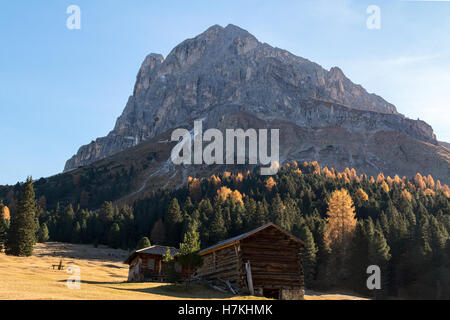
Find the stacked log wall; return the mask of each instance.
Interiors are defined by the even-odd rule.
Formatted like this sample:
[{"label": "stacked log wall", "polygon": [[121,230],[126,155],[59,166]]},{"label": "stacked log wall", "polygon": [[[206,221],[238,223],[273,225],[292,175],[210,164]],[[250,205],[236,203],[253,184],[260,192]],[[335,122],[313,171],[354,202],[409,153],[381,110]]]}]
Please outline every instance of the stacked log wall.
[{"label": "stacked log wall", "polygon": [[240,279],[239,272],[239,257],[238,246],[232,245],[207,254],[203,255],[203,263],[202,267],[197,270],[197,274],[201,277],[208,280],[219,280],[217,279],[227,280],[234,284],[238,284]]},{"label": "stacked log wall", "polygon": [[241,242],[242,258],[242,263],[250,262],[254,288],[268,288],[294,290],[304,290],[304,280],[301,262],[301,247],[299,243],[280,233],[275,229],[266,229],[246,239]]}]

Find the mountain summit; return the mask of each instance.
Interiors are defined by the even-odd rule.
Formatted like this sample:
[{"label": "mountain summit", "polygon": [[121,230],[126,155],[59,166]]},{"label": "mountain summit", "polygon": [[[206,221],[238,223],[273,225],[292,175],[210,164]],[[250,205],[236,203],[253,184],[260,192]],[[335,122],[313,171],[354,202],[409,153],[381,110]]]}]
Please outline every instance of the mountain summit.
[{"label": "mountain summit", "polygon": [[[64,171],[69,171],[107,157],[156,137],[173,128],[190,126],[195,119],[205,119],[206,127],[225,128],[228,124],[244,128],[250,124],[261,121],[266,124],[275,123],[286,130],[299,130],[303,133],[283,151],[283,160],[316,160],[336,167],[351,166],[368,173],[382,171],[408,174],[409,170],[402,170],[402,165],[390,165],[389,158],[408,158],[415,163],[410,170],[422,169],[428,172],[435,170],[427,167],[428,160],[415,159],[406,146],[399,150],[398,145],[385,147],[378,155],[376,149],[386,138],[388,144],[401,140],[408,144],[425,144],[429,147],[447,150],[439,145],[431,127],[424,122],[409,119],[398,113],[395,107],[377,95],[368,93],[363,87],[350,81],[338,67],[327,70],[315,63],[259,41],[247,31],[231,24],[226,27],[215,25],[196,37],[184,41],[173,49],[165,59],[162,55],[152,53],[146,57],[138,73],[133,93],[114,128],[108,135],[80,148],[77,154],[67,161]],[[433,149],[432,155],[423,154],[422,158],[437,157],[439,176],[447,170],[444,180],[448,179],[448,163]]]}]

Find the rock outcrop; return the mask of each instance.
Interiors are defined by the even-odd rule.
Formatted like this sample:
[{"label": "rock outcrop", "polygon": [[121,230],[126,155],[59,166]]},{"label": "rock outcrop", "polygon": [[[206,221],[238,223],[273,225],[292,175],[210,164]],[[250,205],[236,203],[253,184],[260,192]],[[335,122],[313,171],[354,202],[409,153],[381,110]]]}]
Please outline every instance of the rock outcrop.
[{"label": "rock outcrop", "polygon": [[[114,128],[108,135],[80,148],[77,154],[66,162],[65,172],[110,156],[155,137],[172,128],[191,126],[194,119],[204,119],[207,127],[216,127],[229,115],[245,112],[263,121],[287,121],[298,127],[316,130],[335,127],[340,128],[351,134],[374,137],[379,132],[397,132],[432,145],[438,145],[432,128],[424,122],[409,119],[398,113],[395,107],[377,95],[368,93],[364,88],[351,82],[339,68],[335,67],[328,71],[315,63],[259,41],[246,31],[231,24],[225,28],[215,25],[195,38],[186,40],[173,49],[166,59],[160,54],[151,54],[146,57],[139,71],[133,93]],[[355,144],[363,141],[356,139]]]}]

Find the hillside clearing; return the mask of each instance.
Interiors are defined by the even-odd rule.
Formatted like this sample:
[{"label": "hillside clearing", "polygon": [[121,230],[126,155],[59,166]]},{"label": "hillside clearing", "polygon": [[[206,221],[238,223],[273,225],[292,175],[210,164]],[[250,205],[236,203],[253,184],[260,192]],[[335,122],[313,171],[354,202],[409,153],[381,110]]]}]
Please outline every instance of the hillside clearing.
[{"label": "hillside clearing", "polygon": [[[25,299],[30,300],[166,300],[189,299],[262,299],[258,297],[242,296],[234,296],[230,294],[224,294],[199,285],[193,285],[187,292],[183,285],[172,285],[164,283],[127,283],[128,266],[122,263],[128,255],[128,251],[111,249],[101,246],[97,248],[87,245],[80,245],[56,243],[36,244],[34,255],[27,258],[8,256],[0,252],[0,299],[5,300]],[[358,297],[336,293],[324,294],[312,292],[304,298],[310,300],[347,300],[359,299]],[[71,275],[66,271],[69,266],[79,267],[81,280],[80,289],[68,289],[67,281]],[[53,270],[52,265],[58,265],[62,258],[65,270]]]}]

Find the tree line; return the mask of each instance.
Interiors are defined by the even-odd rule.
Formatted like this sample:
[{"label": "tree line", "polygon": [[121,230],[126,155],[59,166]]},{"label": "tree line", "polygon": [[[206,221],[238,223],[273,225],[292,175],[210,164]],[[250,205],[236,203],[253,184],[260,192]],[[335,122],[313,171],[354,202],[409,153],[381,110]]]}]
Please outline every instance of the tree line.
[{"label": "tree line", "polygon": [[[226,172],[206,178],[189,178],[185,186],[177,190],[156,190],[147,198],[136,201],[132,206],[118,206],[106,201],[96,210],[82,209],[79,204],[59,205],[53,210],[45,210],[35,203],[34,227],[26,227],[33,230],[35,241],[47,238],[53,241],[93,244],[104,244],[115,248],[134,249],[143,237],[148,237],[153,244],[178,246],[187,239],[198,237],[198,243],[203,248],[225,239],[248,231],[271,221],[303,240],[306,245],[303,255],[306,288],[323,290],[347,288],[363,294],[374,295],[366,286],[368,265],[379,265],[382,272],[382,289],[376,291],[376,298],[396,296],[411,298],[450,298],[450,189],[430,176],[417,175],[412,179],[394,177],[358,175],[353,168],[340,172],[332,168],[321,168],[317,162],[299,164],[294,162],[281,167],[277,175],[270,177],[260,176],[258,172]],[[16,211],[28,210],[32,205],[19,204]],[[9,230],[13,230],[14,217],[13,213]],[[26,191],[29,181],[22,187]]]}]

